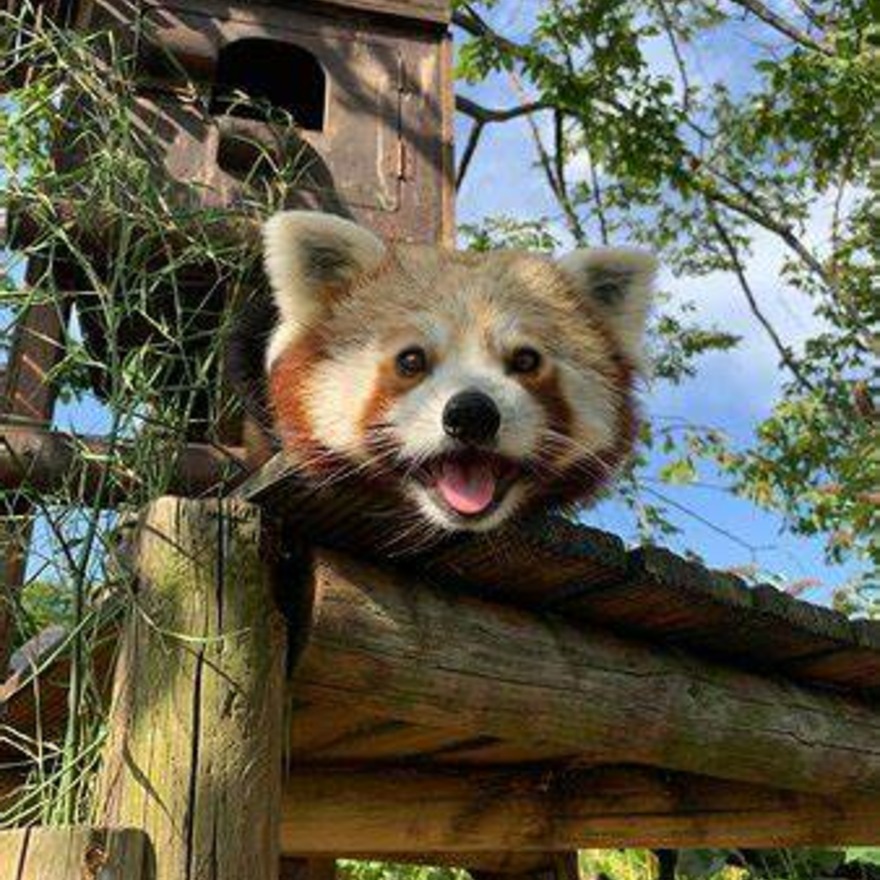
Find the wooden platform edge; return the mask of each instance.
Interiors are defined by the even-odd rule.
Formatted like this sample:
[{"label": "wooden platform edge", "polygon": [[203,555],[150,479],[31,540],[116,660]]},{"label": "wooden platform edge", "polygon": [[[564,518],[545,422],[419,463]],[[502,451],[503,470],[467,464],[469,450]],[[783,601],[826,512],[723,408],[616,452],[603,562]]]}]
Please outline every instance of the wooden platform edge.
[{"label": "wooden platform edge", "polygon": [[880,710],[866,702],[797,685],[777,677],[758,675],[689,654],[618,636],[599,628],[455,595],[333,551],[315,551],[315,619],[292,679],[293,692],[304,699],[362,706],[390,718],[431,727],[461,729],[557,754],[564,751],[591,763],[635,763],[712,776],[807,791],[880,793]]},{"label": "wooden platform edge", "polygon": [[710,657],[728,659],[746,668],[780,671],[794,680],[880,695],[880,621],[852,620],[835,610],[810,604],[769,585],[750,586],[736,574],[714,570],[660,547],[648,546],[628,551],[619,537],[556,515],[533,518],[487,536],[460,535],[439,539],[429,546],[408,546],[394,534],[398,501],[344,481],[315,492],[289,456],[281,452],[234,490],[236,495],[255,503],[309,541],[415,571],[446,588],[516,606],[553,611],[668,644],[678,644]]}]

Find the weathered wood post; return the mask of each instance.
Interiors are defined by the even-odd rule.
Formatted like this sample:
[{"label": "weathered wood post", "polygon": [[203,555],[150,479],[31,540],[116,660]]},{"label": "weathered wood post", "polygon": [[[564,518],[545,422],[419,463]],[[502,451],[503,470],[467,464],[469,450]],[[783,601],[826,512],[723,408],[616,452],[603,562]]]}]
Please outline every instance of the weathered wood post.
[{"label": "weathered wood post", "polygon": [[147,832],[155,855],[155,880],[278,880],[285,628],[272,597],[272,582],[258,508],[242,501],[163,498],[150,505],[140,518],[136,548],[137,587],[123,635],[110,720],[111,729],[101,787],[101,825],[134,827]]},{"label": "weathered wood post", "polygon": [[117,829],[110,831],[74,827],[62,828],[32,828],[0,832],[0,880],[154,880],[152,854],[146,835],[134,829]]}]

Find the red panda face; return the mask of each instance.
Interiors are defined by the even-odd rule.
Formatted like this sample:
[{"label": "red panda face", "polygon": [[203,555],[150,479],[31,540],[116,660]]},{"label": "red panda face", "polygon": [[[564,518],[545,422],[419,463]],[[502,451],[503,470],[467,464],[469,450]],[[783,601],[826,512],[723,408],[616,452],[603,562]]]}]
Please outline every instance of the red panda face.
[{"label": "red panda face", "polygon": [[654,262],[648,255],[632,251],[580,251],[561,261],[515,252],[472,254],[418,246],[388,246],[348,220],[314,213],[286,212],[272,218],[265,229],[266,263],[280,317],[266,355],[276,432],[284,447],[317,479],[359,479],[389,486],[424,525],[446,530],[487,531],[536,506],[589,500],[620,466],[632,444],[635,422],[632,384],[641,356],[641,340]]}]

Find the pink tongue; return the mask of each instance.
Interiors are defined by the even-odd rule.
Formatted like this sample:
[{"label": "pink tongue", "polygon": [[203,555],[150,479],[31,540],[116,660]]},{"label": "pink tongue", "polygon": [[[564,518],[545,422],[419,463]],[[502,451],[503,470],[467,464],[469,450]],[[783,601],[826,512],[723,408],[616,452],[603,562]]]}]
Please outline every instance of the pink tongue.
[{"label": "pink tongue", "polygon": [[469,515],[480,513],[490,506],[494,498],[496,486],[496,478],[491,467],[485,464],[475,463],[447,462],[443,464],[437,484],[438,489],[448,504],[460,514]]}]

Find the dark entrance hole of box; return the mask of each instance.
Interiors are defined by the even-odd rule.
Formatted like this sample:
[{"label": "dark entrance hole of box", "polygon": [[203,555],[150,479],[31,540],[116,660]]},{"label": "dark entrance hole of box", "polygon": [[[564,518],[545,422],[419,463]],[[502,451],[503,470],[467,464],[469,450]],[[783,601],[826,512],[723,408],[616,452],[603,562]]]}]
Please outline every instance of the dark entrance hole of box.
[{"label": "dark entrance hole of box", "polygon": [[[310,52],[292,44],[264,38],[244,38],[228,44],[219,53],[216,78],[210,111],[216,115],[224,114],[265,121],[272,115],[273,108],[289,112],[298,126],[307,130],[320,131],[324,128],[327,84],[325,74],[319,62]],[[244,93],[250,100],[243,100],[240,93]]]}]

